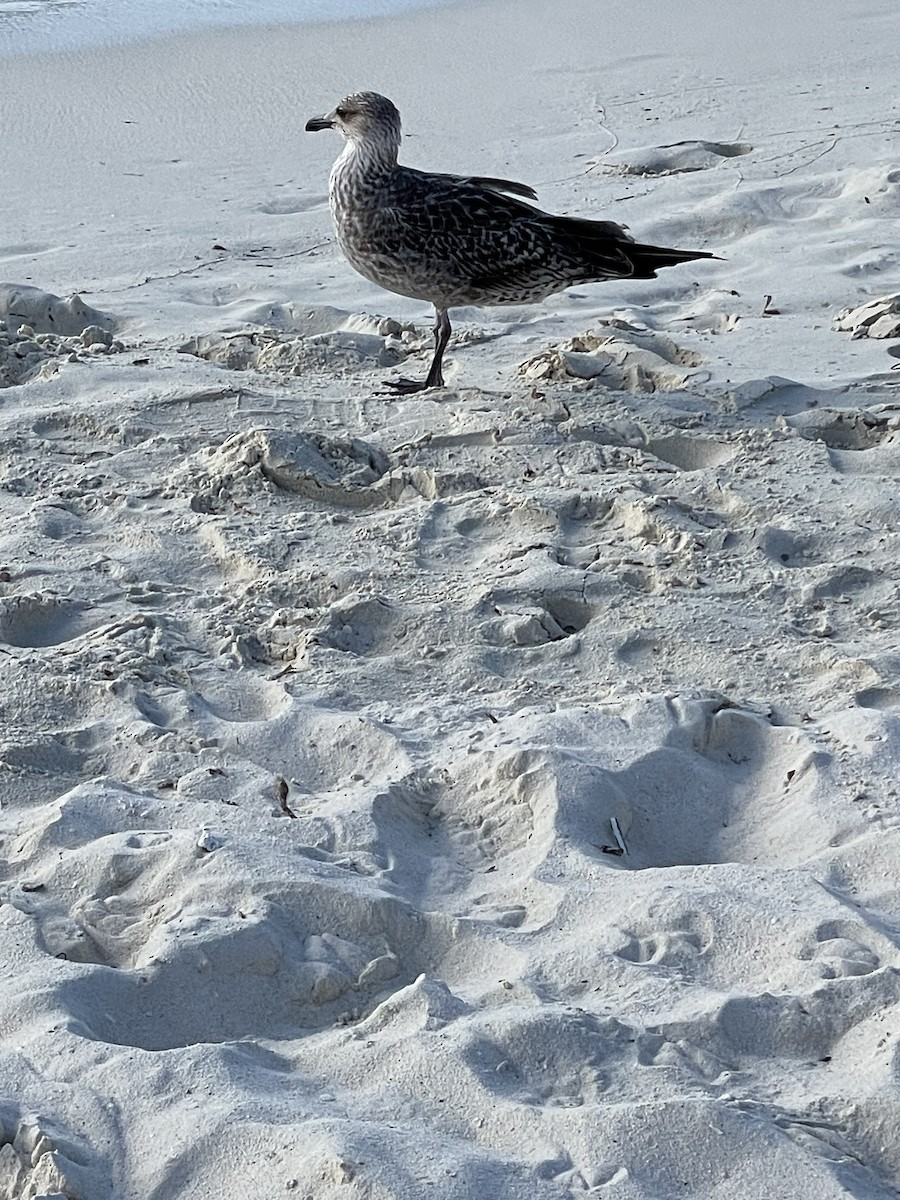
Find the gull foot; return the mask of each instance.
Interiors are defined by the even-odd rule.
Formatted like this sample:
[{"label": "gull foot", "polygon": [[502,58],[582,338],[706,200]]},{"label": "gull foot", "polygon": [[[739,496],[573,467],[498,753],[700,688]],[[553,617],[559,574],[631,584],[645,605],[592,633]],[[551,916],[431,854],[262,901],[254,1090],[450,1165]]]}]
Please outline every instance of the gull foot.
[{"label": "gull foot", "polygon": [[417,381],[405,377],[401,377],[395,380],[384,381],[385,387],[380,389],[378,394],[385,395],[409,395],[435,387],[442,387],[443,383],[432,383],[427,380]]}]

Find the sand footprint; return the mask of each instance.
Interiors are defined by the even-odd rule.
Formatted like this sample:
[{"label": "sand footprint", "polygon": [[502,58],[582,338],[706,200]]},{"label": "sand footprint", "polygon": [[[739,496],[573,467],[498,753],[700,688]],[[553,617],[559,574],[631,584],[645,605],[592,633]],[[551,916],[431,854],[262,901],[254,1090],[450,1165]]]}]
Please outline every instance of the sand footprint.
[{"label": "sand footprint", "polygon": [[740,448],[735,444],[711,437],[698,435],[674,434],[650,439],[646,443],[646,449],[657,458],[683,471],[690,472],[703,470],[724,465],[736,457]]},{"label": "sand footprint", "polygon": [[531,595],[523,595],[507,591],[495,593],[488,601],[497,618],[488,628],[487,637],[493,644],[517,647],[530,647],[565,639],[585,630],[593,615],[593,609],[573,588],[572,592],[544,592]]},{"label": "sand footprint", "polygon": [[[626,1062],[631,1067],[635,1030],[613,1018],[598,1018],[585,1014],[574,1017],[530,1015],[506,1020],[490,1038],[478,1037],[468,1048],[467,1057],[490,1089],[521,1104],[568,1108],[601,1102],[609,1091],[613,1077]],[[484,1070],[489,1063],[493,1070]]]},{"label": "sand footprint", "polygon": [[87,603],[54,599],[39,595],[0,596],[0,641],[15,647],[42,647],[59,645],[72,641],[102,624],[104,618]]},{"label": "sand footprint", "polygon": [[176,485],[187,486],[197,493],[192,505],[217,504],[240,484],[257,493],[271,491],[271,485],[283,492],[342,507],[365,508],[385,503],[386,493],[377,486],[389,470],[389,460],[380,450],[356,438],[342,439],[314,433],[299,434],[280,429],[257,429],[235,434],[215,449],[205,450],[187,461],[172,477]]},{"label": "sand footprint", "polygon": [[361,656],[376,656],[391,653],[413,637],[416,623],[414,614],[380,596],[363,597],[358,594],[353,594],[339,600],[328,608],[320,625],[309,633],[309,641],[330,649]]},{"label": "sand footprint", "polygon": [[844,409],[820,407],[813,410],[797,413],[784,419],[784,424],[796,430],[804,440],[823,442],[830,450],[866,451],[893,440],[897,437],[897,414],[863,409]]},{"label": "sand footprint", "polygon": [[711,941],[709,933],[675,928],[648,936],[626,935],[629,939],[626,946],[616,951],[617,956],[633,963],[667,967],[678,970],[690,969],[696,959],[704,953]]},{"label": "sand footprint", "polygon": [[801,959],[809,960],[816,973],[823,979],[834,979],[842,977],[867,975],[877,970],[881,962],[879,955],[858,937],[862,930],[851,922],[830,919],[820,924],[798,955]]},{"label": "sand footprint", "polygon": [[855,703],[861,707],[879,710],[888,710],[900,708],[900,688],[882,687],[876,687],[860,690],[854,697]]},{"label": "sand footprint", "polygon": [[67,976],[56,997],[84,1038],[153,1050],[263,1036],[277,1039],[328,1026],[371,1005],[404,970],[422,932],[403,907],[382,892],[350,898],[339,870],[321,862],[293,858],[290,886],[248,884],[238,903],[226,891],[216,863],[227,863],[229,840],[205,839],[203,852],[195,838],[181,833],[166,856],[157,860],[121,897],[82,901],[76,911],[97,943],[102,940],[108,963],[121,969],[105,973],[100,989],[94,968]]}]

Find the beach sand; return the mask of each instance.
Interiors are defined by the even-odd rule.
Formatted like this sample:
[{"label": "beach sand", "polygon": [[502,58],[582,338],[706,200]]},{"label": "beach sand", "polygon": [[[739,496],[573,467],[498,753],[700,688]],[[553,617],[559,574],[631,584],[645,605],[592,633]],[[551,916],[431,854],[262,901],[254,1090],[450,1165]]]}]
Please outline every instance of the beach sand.
[{"label": "beach sand", "polygon": [[[900,535],[899,246],[900,15],[893,1],[711,4],[561,2],[489,0],[368,22],[238,30],[5,63],[0,109],[6,157],[0,238],[0,801],[0,1196],[117,1200],[272,1197],[483,1200],[671,1200],[886,1200],[900,1196]],[[360,87],[385,92],[402,110],[410,166],[518,178],[536,187],[546,209],[625,222],[638,240],[715,251],[725,261],[692,263],[647,282],[584,286],[529,308],[456,311],[444,389],[404,398],[379,394],[386,378],[425,373],[432,314],[355,276],[334,246],[326,182],[339,139],[303,133],[304,121]]]}]

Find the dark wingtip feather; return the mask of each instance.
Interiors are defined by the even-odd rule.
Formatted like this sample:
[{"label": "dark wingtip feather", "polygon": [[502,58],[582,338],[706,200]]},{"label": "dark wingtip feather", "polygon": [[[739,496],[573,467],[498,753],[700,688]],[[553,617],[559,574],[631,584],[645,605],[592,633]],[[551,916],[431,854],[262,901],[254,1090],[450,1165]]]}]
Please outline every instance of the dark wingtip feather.
[{"label": "dark wingtip feather", "polygon": [[462,182],[470,182],[481,186],[493,191],[518,196],[535,202],[538,198],[536,192],[532,187],[519,182],[490,177],[477,177],[473,176],[465,178]]}]

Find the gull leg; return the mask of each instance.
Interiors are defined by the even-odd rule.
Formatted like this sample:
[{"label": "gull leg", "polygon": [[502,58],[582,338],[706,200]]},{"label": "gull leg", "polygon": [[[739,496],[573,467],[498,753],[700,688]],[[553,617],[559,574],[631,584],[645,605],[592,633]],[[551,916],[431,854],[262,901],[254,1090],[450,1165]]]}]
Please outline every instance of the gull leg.
[{"label": "gull leg", "polygon": [[443,386],[442,363],[443,355],[449,340],[451,332],[451,326],[447,310],[435,308],[436,318],[434,329],[435,341],[435,352],[425,383],[424,387]]},{"label": "gull leg", "polygon": [[442,372],[442,359],[451,334],[451,323],[446,309],[440,309],[435,306],[436,319],[434,327],[435,349],[432,361],[426,379],[422,381],[415,381],[402,377],[396,380],[385,381],[386,387],[396,394],[411,394],[429,388],[445,386]]}]

